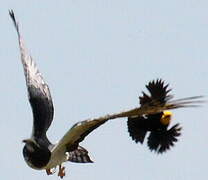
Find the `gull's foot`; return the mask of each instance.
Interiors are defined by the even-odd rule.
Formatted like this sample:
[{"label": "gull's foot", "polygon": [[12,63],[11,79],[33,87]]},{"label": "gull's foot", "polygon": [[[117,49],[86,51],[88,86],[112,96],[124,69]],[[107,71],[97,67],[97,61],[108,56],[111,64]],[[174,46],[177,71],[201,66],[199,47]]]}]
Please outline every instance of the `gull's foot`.
[{"label": "gull's foot", "polygon": [[58,176],[60,176],[61,180],[65,175],[65,167],[63,167],[60,165],[59,164],[59,169]]},{"label": "gull's foot", "polygon": [[55,173],[55,170],[53,169],[46,169],[46,171],[47,175],[51,175]]}]

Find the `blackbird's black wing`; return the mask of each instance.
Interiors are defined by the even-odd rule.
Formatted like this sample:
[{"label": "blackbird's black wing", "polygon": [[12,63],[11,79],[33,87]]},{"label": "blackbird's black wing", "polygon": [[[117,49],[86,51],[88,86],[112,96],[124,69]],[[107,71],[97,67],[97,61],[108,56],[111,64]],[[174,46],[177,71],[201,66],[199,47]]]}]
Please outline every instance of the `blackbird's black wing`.
[{"label": "blackbird's black wing", "polygon": [[129,117],[127,122],[128,130],[129,134],[132,139],[133,140],[137,143],[140,142],[142,144],[144,140],[145,136],[147,132],[147,122],[145,117],[144,116],[141,116],[133,118]]},{"label": "blackbird's black wing", "polygon": [[140,142],[142,144],[144,140],[145,136],[147,132],[147,131],[151,131],[160,127],[160,120],[163,114],[164,113],[154,113],[156,114],[151,114],[135,117],[129,117],[127,122],[128,130],[130,136],[136,143]]},{"label": "blackbird's black wing", "polygon": [[158,153],[162,153],[167,151],[168,150],[173,146],[174,146],[174,143],[178,141],[177,137],[181,135],[181,127],[179,127],[179,124],[177,124],[173,126],[173,127],[168,130],[156,131],[152,131],[149,136],[148,139],[147,143],[150,150]]},{"label": "blackbird's black wing", "polygon": [[150,94],[150,95],[145,94],[147,93],[142,92],[142,96],[139,97],[140,102],[141,106],[149,103],[150,104],[154,105],[157,104],[163,104],[163,105],[169,100],[173,97],[172,96],[167,94],[172,90],[170,89],[168,89],[168,84],[166,85],[163,83],[165,82],[160,79],[155,80],[157,81],[150,81],[146,87],[148,90]]},{"label": "blackbird's black wing", "polygon": [[19,44],[21,56],[21,60],[23,65],[24,73],[26,81],[28,92],[29,101],[31,105],[33,113],[33,129],[32,136],[36,138],[45,137],[46,137],[46,132],[48,129],[53,119],[53,116],[54,112],[52,100],[48,86],[45,82],[35,63],[27,50],[24,45],[24,43],[19,31],[19,27],[15,17],[13,10],[9,11],[10,16],[13,21],[15,27],[18,35]]}]

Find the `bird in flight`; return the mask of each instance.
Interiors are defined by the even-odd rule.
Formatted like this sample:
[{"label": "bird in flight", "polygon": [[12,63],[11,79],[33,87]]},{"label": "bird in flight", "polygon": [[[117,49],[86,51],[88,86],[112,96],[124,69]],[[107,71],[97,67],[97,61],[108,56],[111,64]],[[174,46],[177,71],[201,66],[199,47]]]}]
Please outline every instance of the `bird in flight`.
[{"label": "bird in flight", "polygon": [[[135,117],[128,117],[127,125],[128,127],[129,134],[136,143],[140,142],[142,144],[144,141],[145,137],[147,134],[147,132],[150,132],[147,143],[150,150],[158,153],[162,153],[168,150],[172,146],[174,146],[174,142],[178,141],[177,138],[181,133],[181,126],[180,128],[178,123],[169,129],[167,128],[170,124],[172,116],[172,113],[169,111],[163,111],[153,114],[146,114],[141,116]],[[151,95],[147,95],[147,94],[143,92],[143,95],[139,97],[141,107],[142,106],[150,103],[151,105],[152,100],[157,99],[160,103],[165,105],[173,96],[172,96],[168,94],[171,90],[172,89],[168,89],[168,85],[165,85],[164,83],[161,79],[157,79],[159,80],[149,82],[149,83],[146,87]]]},{"label": "bird in flight", "polygon": [[[47,175],[54,174],[53,168],[59,167],[58,176],[62,178],[65,176],[65,168],[61,165],[67,161],[79,163],[90,163],[94,162],[90,158],[87,150],[78,144],[84,140],[84,138],[94,130],[109,120],[126,117],[128,118],[130,135],[137,141],[142,141],[142,138],[134,132],[132,134],[131,130],[138,126],[131,123],[129,123],[137,118],[147,118],[156,114],[163,114],[164,110],[173,109],[184,107],[192,107],[194,103],[198,103],[197,99],[201,97],[191,97],[173,101],[169,101],[168,97],[158,96],[159,92],[149,97],[145,93],[140,99],[141,106],[133,109],[112,114],[108,114],[104,116],[96,118],[93,118],[78,122],[72,126],[60,140],[56,144],[52,144],[49,140],[46,134],[53,120],[54,108],[49,88],[42,76],[30,54],[25,47],[13,10],[10,10],[9,13],[17,32],[21,56],[28,94],[29,101],[33,112],[33,125],[32,134],[30,138],[23,140],[25,144],[23,148],[23,157],[28,166],[34,169],[41,170],[46,170]],[[145,130],[151,130],[155,128],[150,126],[149,129],[145,124],[144,126]],[[140,128],[143,125],[138,124]],[[153,87],[154,83],[152,83]]]}]

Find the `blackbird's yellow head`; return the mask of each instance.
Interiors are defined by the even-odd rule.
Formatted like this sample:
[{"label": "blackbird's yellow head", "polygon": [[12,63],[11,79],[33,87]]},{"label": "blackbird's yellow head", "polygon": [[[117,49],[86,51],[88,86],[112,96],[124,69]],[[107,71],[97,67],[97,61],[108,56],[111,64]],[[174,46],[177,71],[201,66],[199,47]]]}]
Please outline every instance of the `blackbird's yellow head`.
[{"label": "blackbird's yellow head", "polygon": [[173,112],[168,111],[164,111],[160,121],[163,125],[169,125],[170,121],[171,121],[172,113]]}]

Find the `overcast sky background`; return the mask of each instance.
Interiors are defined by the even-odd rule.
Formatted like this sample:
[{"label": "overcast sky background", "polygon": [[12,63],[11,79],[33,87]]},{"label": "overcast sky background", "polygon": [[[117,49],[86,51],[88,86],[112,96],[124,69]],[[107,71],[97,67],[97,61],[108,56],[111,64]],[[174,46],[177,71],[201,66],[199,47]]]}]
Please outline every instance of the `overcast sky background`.
[{"label": "overcast sky background", "polygon": [[[158,78],[164,79],[173,89],[172,94],[177,98],[199,95],[208,96],[208,0],[176,0],[172,1],[156,0],[87,0],[65,0],[59,1],[51,0],[37,1],[19,0],[2,0],[0,14],[1,32],[0,37],[1,75],[1,88],[0,101],[1,117],[0,126],[1,144],[0,148],[1,156],[1,175],[3,179],[14,180],[54,180],[58,179],[57,174],[48,177],[44,171],[39,171],[29,168],[23,160],[22,151],[23,146],[22,139],[30,137],[32,126],[32,114],[28,100],[16,33],[8,13],[8,9],[13,9],[20,24],[20,30],[29,49],[37,63],[39,68],[50,87],[55,108],[55,118],[48,134],[50,140],[54,142],[60,139],[69,128],[76,122],[81,120],[127,109],[132,108],[138,105],[138,97],[149,81]],[[135,144],[130,138],[127,132],[126,119],[122,119],[109,122],[88,136],[81,145],[88,149],[95,164],[80,164],[66,163],[66,179],[77,180],[87,179],[94,180],[133,180],[138,179],[143,180],[192,180],[208,178],[207,172],[208,152],[208,122],[207,111],[208,105],[206,104],[202,107],[198,108],[174,110],[174,115],[172,125],[179,122],[183,127],[182,135],[175,147],[165,154],[157,155],[149,151],[146,145]]]}]

